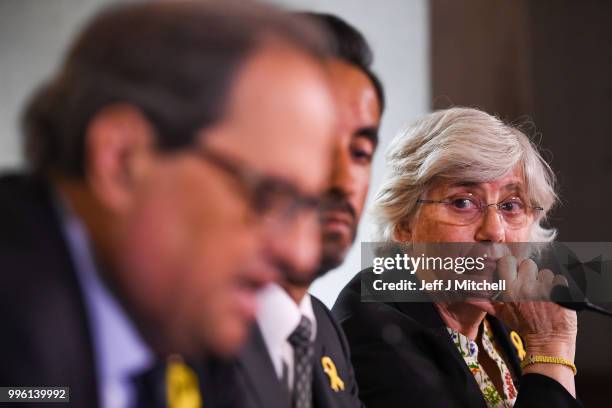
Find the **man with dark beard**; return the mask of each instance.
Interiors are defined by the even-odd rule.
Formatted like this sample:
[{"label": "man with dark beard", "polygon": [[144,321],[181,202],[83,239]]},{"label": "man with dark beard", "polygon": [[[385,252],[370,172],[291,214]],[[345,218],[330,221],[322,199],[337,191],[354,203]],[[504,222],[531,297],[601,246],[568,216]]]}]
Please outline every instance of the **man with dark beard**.
[{"label": "man with dark beard", "polygon": [[[357,30],[335,16],[309,13],[305,15],[329,30],[333,53],[327,65],[336,99],[337,127],[334,142],[333,169],[321,212],[322,256],[320,268],[307,273],[287,268],[282,280],[265,288],[258,297],[257,323],[250,339],[240,356],[237,367],[247,406],[265,408],[290,406],[295,408],[326,407],[350,407],[361,406],[351,364],[347,342],[341,329],[322,302],[307,293],[308,288],[314,280],[342,262],[356,235],[357,225],[363,209],[369,185],[372,158],[377,144],[377,136],[384,100],[382,86],[370,69],[372,57],[368,44]],[[283,245],[294,245],[288,239]]]}]

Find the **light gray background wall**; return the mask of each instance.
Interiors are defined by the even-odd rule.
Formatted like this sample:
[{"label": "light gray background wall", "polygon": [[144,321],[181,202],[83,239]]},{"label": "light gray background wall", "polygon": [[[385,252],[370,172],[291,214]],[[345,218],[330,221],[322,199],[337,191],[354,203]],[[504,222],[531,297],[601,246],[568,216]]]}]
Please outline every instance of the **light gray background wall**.
[{"label": "light gray background wall", "polygon": [[[366,0],[273,0],[278,4],[294,9],[323,11],[337,14],[361,30],[370,42],[375,54],[374,68],[383,81],[387,96],[387,109],[383,118],[380,146],[374,162],[373,175],[369,203],[380,183],[383,173],[383,152],[389,141],[402,124],[425,112],[429,106],[429,26],[427,0],[384,0],[377,2]],[[18,117],[24,103],[34,87],[51,74],[59,62],[68,43],[72,36],[93,12],[110,0],[0,0],[0,169],[17,167],[22,164]],[[344,265],[315,282],[311,291],[323,300],[328,306],[332,305],[342,287],[360,268],[360,254],[358,242],[369,238],[374,230],[366,218],[361,225],[356,244],[349,254]]]},{"label": "light gray background wall", "polygon": [[24,103],[37,85],[51,74],[61,59],[63,52],[73,35],[86,20],[101,4],[110,2],[107,0],[0,0],[0,169],[21,165],[21,147],[19,135],[19,116]]}]

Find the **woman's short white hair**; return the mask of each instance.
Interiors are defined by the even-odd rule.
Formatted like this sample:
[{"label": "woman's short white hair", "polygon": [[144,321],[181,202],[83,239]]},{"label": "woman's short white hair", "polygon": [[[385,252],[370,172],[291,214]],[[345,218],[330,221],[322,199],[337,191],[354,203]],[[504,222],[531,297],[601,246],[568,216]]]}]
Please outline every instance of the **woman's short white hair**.
[{"label": "woman's short white hair", "polygon": [[398,228],[416,213],[417,201],[436,180],[484,182],[500,179],[518,166],[522,170],[526,193],[532,204],[542,208],[532,226],[530,240],[534,242],[550,242],[556,237],[556,230],[542,226],[548,212],[558,200],[555,190],[555,175],[536,147],[523,132],[478,109],[456,107],[427,114],[408,127],[401,130],[391,143],[386,153],[387,174],[381,188],[377,193],[372,214],[378,229],[377,239],[381,241],[394,241]]}]

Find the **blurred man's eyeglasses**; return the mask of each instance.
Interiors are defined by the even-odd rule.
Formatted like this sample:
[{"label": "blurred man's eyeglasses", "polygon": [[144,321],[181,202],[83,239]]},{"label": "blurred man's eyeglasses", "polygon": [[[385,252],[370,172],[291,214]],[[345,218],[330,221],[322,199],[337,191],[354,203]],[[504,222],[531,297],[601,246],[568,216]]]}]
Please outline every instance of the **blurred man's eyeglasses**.
[{"label": "blurred man's eyeglasses", "polygon": [[292,183],[281,178],[263,174],[237,161],[206,148],[190,149],[200,158],[222,170],[232,177],[249,202],[250,207],[254,213],[260,220],[282,226],[289,224],[301,213],[318,211],[321,205],[319,196],[311,196],[303,193]]},{"label": "blurred man's eyeglasses", "polygon": [[417,204],[439,204],[441,208],[440,217],[440,221],[459,226],[469,225],[479,220],[490,207],[494,207],[505,223],[509,228],[516,229],[525,227],[539,211],[543,211],[543,207],[526,205],[521,198],[514,196],[506,199],[498,203],[487,204],[480,197],[470,194],[454,196],[443,200],[431,200],[421,199],[417,200]]}]

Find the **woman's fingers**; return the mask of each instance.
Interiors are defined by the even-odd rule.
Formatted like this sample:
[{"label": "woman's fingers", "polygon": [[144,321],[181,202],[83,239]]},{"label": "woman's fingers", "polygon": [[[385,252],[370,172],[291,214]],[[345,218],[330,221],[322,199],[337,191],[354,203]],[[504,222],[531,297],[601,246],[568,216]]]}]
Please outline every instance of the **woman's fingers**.
[{"label": "woman's fingers", "polygon": [[553,287],[557,285],[568,286],[569,286],[569,283],[566,277],[562,275],[555,275],[552,282]]},{"label": "woman's fingers", "polygon": [[539,287],[537,279],[538,275],[538,266],[532,259],[525,259],[520,264],[518,271],[519,290],[515,297],[518,300],[525,300],[532,299],[539,294]]},{"label": "woman's fingers", "polygon": [[551,292],[553,286],[554,274],[550,269],[544,269],[539,272],[538,277],[539,286],[540,290],[540,295],[543,300],[546,300],[550,298]]},{"label": "woman's fingers", "polygon": [[515,281],[517,277],[517,263],[516,258],[510,255],[508,255],[501,258],[497,261],[497,269],[500,279],[505,279],[507,286]]},{"label": "woman's fingers", "polygon": [[554,278],[554,274],[551,270],[547,269],[544,269],[539,272],[538,277],[538,281],[548,286],[551,286]]},{"label": "woman's fingers", "polygon": [[547,269],[539,270],[537,264],[531,259],[525,259],[518,265],[515,257],[511,256],[505,256],[498,261],[498,271],[500,279],[506,280],[506,292],[504,295],[504,300],[509,301],[522,301],[529,300],[533,301],[549,299],[552,287],[557,283],[567,285],[567,280],[561,275],[555,276],[553,272]]},{"label": "woman's fingers", "polygon": [[505,301],[512,301],[514,298],[514,288],[517,284],[517,262],[515,256],[508,255],[501,258],[497,261],[497,271],[500,279],[504,280],[506,283],[506,289],[501,298]]}]

